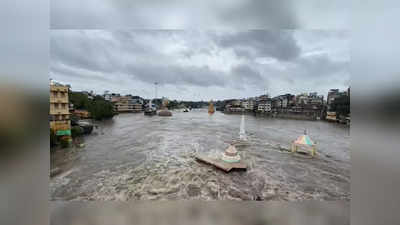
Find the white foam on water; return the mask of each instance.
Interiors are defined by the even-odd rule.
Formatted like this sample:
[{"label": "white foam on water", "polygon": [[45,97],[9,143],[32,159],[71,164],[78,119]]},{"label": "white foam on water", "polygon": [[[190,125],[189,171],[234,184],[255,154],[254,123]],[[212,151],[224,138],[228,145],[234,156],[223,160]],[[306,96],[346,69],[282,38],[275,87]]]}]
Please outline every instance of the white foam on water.
[{"label": "white foam on water", "polygon": [[240,140],[247,140],[247,136],[245,130],[245,119],[243,114],[241,120],[240,129],[239,136]]}]

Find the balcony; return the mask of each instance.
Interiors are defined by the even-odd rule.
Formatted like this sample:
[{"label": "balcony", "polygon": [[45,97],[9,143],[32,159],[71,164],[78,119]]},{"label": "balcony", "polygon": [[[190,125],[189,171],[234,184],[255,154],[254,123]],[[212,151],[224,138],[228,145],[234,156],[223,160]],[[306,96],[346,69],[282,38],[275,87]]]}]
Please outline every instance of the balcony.
[{"label": "balcony", "polygon": [[50,96],[50,103],[69,103],[68,98],[66,97],[56,97]]}]

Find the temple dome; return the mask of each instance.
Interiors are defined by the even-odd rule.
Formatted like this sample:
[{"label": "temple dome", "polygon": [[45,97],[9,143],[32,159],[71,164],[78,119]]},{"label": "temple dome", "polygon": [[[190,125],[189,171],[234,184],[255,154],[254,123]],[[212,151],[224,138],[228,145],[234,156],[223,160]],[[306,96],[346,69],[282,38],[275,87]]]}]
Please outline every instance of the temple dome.
[{"label": "temple dome", "polygon": [[225,151],[222,155],[222,160],[228,163],[233,163],[238,162],[242,159],[241,158],[236,149],[235,146],[231,145],[225,150]]}]

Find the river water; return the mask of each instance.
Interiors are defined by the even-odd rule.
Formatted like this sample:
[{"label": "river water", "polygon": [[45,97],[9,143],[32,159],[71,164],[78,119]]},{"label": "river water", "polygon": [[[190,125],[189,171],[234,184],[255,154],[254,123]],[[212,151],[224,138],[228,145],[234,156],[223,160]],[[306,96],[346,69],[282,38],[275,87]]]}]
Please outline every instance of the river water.
[{"label": "river water", "polygon": [[[247,171],[234,171],[226,173],[208,165],[195,161],[194,154],[201,153],[213,157],[219,157],[226,148],[239,137],[241,115],[228,115],[218,112],[210,117],[205,109],[186,112],[173,111],[173,117],[145,116],[141,114],[121,114],[108,121],[97,123],[98,127],[89,135],[82,138],[85,147],[79,148],[60,149],[51,155],[51,169],[59,168],[62,172],[50,179],[50,200],[173,200],[186,199],[219,200],[231,199],[238,200],[281,200],[286,201],[305,200],[350,200],[350,132],[347,126],[321,121],[307,121],[258,117],[245,115],[245,128],[248,139],[247,143],[237,146],[240,155],[249,167]],[[314,159],[301,154],[292,154],[287,151],[291,142],[303,133],[305,129],[313,141],[317,143],[317,155]]]}]

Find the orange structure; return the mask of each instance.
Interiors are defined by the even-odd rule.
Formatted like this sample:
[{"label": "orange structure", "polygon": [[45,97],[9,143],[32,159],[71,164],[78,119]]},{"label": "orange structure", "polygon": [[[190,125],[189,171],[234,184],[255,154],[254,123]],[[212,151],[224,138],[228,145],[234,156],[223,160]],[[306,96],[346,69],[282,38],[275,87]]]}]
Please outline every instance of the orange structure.
[{"label": "orange structure", "polygon": [[211,116],[215,111],[214,108],[212,101],[212,99],[209,104],[208,112]]}]

